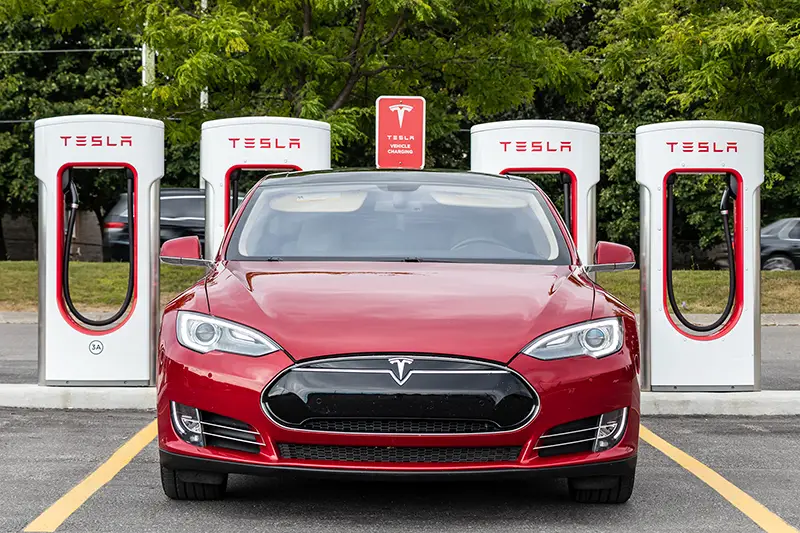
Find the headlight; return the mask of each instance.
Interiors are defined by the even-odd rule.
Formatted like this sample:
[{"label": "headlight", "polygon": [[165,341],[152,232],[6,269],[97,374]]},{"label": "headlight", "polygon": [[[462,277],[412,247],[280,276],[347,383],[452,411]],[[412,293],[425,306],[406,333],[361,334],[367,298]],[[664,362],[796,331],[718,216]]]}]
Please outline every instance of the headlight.
[{"label": "headlight", "polygon": [[615,353],[621,349],[623,342],[623,326],[620,318],[607,318],[605,319],[589,321],[550,332],[536,339],[524,348],[521,353],[543,360],[550,360],[585,355],[600,358]]},{"label": "headlight", "polygon": [[189,349],[201,353],[207,353],[213,351],[219,351],[250,356],[262,356],[280,350],[280,346],[274,341],[262,333],[240,324],[198,313],[183,311],[179,311],[177,317],[177,337],[180,344]]}]

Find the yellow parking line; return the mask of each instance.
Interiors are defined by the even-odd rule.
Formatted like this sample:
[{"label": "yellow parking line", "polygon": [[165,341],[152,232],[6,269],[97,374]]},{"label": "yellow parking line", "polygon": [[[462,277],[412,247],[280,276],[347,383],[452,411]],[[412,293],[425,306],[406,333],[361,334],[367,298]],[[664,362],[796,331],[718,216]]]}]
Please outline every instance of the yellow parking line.
[{"label": "yellow parking line", "polygon": [[99,489],[108,482],[155,438],[157,434],[157,425],[155,419],[125,443],[104,463],[35,519],[23,530],[27,532],[53,532]]},{"label": "yellow parking line", "polygon": [[708,485],[768,533],[798,533],[798,531],[749,495],[737,487],[707,466],[650,431],[645,426],[640,426],[640,435],[643,440],[660,451]]}]

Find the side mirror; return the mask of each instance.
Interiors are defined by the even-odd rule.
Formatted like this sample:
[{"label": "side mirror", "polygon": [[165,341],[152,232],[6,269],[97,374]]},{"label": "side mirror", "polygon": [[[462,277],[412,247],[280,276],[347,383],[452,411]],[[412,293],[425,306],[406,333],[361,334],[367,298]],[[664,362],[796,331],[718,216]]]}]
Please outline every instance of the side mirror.
[{"label": "side mirror", "polygon": [[633,268],[636,262],[634,253],[630,247],[614,243],[603,241],[597,243],[594,256],[594,264],[584,266],[587,272],[598,272],[627,270]]},{"label": "side mirror", "polygon": [[168,240],[161,246],[160,259],[162,263],[180,266],[196,266],[209,267],[213,265],[212,261],[206,260],[201,258],[201,247],[199,238],[196,236],[188,236]]}]

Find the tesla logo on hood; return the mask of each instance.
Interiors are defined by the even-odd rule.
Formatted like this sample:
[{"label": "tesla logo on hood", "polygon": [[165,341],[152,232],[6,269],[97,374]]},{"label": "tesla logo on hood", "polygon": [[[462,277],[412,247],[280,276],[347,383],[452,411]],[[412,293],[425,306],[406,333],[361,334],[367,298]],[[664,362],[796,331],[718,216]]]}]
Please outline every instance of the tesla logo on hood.
[{"label": "tesla logo on hood", "polygon": [[413,364],[414,360],[410,358],[399,357],[387,360],[390,364],[396,366],[397,370],[396,375],[393,371],[392,376],[397,384],[402,386],[408,378],[408,374],[405,373],[406,366]]}]

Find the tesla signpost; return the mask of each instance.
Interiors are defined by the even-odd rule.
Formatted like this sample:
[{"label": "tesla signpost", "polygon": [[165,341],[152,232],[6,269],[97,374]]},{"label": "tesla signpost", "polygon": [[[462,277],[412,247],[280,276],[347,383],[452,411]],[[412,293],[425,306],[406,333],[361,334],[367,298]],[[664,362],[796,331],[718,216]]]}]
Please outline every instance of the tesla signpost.
[{"label": "tesla signpost", "polygon": [[376,101],[376,167],[394,169],[424,169],[425,153],[425,134],[426,102],[423,97],[415,96],[381,96]]}]

